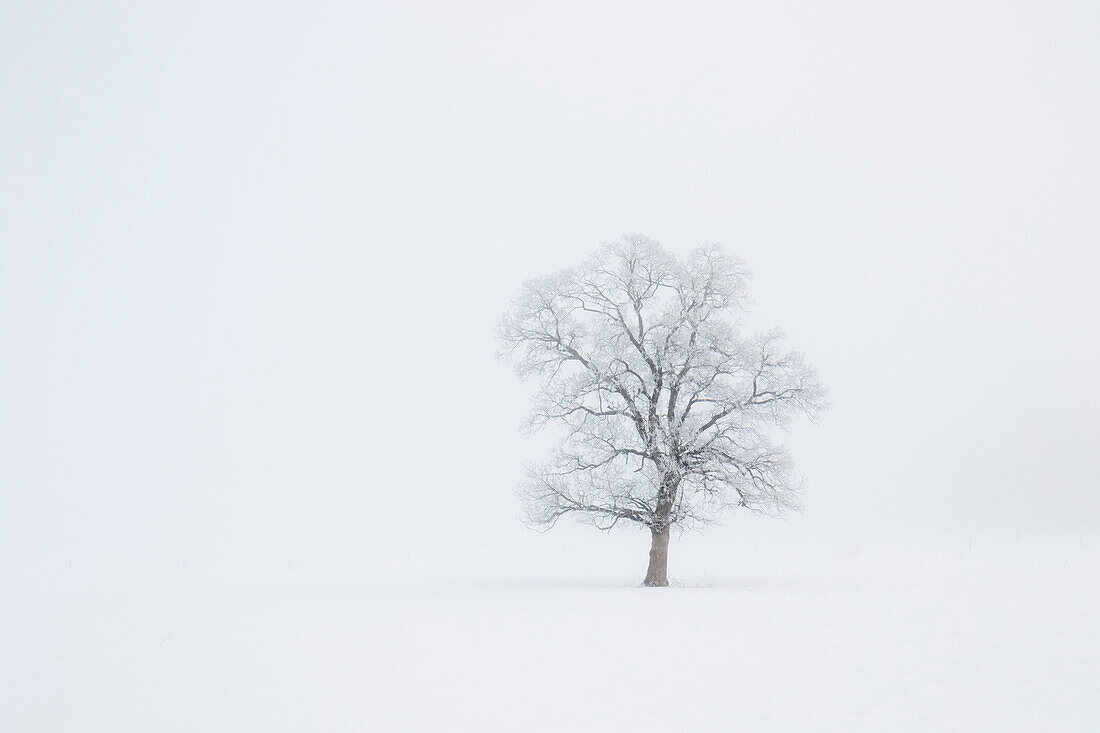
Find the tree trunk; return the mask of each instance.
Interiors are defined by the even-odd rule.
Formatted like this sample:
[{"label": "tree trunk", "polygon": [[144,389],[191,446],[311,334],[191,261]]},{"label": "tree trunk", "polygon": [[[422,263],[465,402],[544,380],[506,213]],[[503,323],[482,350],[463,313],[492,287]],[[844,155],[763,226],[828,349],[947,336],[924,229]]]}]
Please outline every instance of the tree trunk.
[{"label": "tree trunk", "polygon": [[651,528],[652,542],[649,557],[649,564],[644,585],[650,587],[664,587],[669,585],[667,578],[667,569],[668,549],[670,534],[670,526],[666,525],[662,528]]}]

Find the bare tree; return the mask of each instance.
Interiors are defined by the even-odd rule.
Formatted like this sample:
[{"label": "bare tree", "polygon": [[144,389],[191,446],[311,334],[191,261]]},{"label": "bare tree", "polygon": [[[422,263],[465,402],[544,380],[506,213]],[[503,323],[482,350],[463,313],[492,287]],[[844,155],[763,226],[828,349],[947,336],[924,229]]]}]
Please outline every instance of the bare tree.
[{"label": "bare tree", "polygon": [[623,520],[647,526],[653,536],[645,585],[667,586],[667,557],[671,526],[700,526],[734,506],[774,514],[796,507],[800,486],[793,482],[789,453],[769,439],[768,430],[784,426],[797,413],[813,417],[824,405],[824,390],[799,353],[781,350],[777,329],[745,338],[738,329],[745,304],[746,269],[740,260],[724,254],[718,245],[699,248],[682,261],[645,236],[634,235],[604,246],[582,266],[525,283],[519,298],[500,323],[501,355],[512,360],[520,378],[536,377],[541,385],[526,427],[534,431],[553,423],[564,428],[564,437],[548,462],[531,466],[520,492],[529,524],[548,528],[568,513],[607,531]]}]

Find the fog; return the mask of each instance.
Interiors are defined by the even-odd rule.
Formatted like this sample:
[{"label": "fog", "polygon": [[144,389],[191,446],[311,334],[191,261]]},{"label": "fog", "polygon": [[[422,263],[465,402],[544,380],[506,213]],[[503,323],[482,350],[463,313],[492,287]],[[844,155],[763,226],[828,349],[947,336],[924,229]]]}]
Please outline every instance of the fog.
[{"label": "fog", "polygon": [[677,252],[718,240],[752,268],[753,326],[781,325],[829,386],[831,410],[784,436],[807,483],[804,512],[780,521],[737,516],[705,535],[673,539],[672,574],[691,580],[737,568],[742,551],[858,553],[874,543],[951,548],[999,537],[1092,537],[1100,520],[1100,318],[1098,237],[1100,14],[1093,2],[996,4],[566,5],[365,3],[144,5],[7,4],[3,11],[0,201],[0,436],[0,566],[8,596],[48,590],[93,596],[106,588],[303,582],[360,583],[374,577],[525,577],[536,572],[576,581],[642,571],[647,537],[565,526],[544,535],[523,528],[512,491],[524,468],[547,444],[518,434],[529,392],[495,356],[494,325],[524,280],[579,263],[602,241],[640,230]]},{"label": "fog", "polygon": [[[1097,556],[1100,521],[1100,290],[1095,286],[1100,228],[1100,6],[1090,2],[763,4],[192,3],[172,5],[7,2],[0,11],[0,690],[0,727],[12,730],[420,730],[797,729],[1095,729]],[[706,532],[672,537],[669,590],[639,589],[649,537],[630,529],[606,534],[565,521],[544,534],[523,527],[514,491],[527,461],[539,459],[555,436],[521,437],[530,392],[496,356],[495,324],[525,280],[575,265],[623,232],[643,232],[677,253],[717,240],[753,270],[751,328],[782,327],[829,387],[830,410],[784,435],[807,486],[804,512],[779,519],[734,514]],[[655,707],[650,660],[656,657],[671,680]]]}]

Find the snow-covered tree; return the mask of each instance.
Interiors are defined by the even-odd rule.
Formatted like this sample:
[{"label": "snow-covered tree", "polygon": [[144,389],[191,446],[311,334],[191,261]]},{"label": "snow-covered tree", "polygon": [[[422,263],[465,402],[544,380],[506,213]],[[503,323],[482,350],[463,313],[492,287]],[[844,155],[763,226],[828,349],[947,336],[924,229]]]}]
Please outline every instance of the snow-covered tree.
[{"label": "snow-covered tree", "polygon": [[667,586],[667,557],[671,526],[698,526],[714,520],[723,511],[738,507],[774,514],[796,507],[800,485],[794,481],[788,450],[773,443],[768,433],[798,415],[814,416],[824,405],[824,390],[799,353],[782,350],[777,329],[745,337],[739,332],[748,274],[742,262],[715,245],[698,248],[683,261],[643,235],[632,235],[604,246],[583,265],[524,283],[520,297],[500,322],[501,355],[512,360],[520,378],[535,378],[541,383],[527,425],[533,431],[553,424],[564,428],[563,439],[547,462],[531,466],[519,491],[529,524],[547,528],[568,513],[606,530],[624,521],[647,526],[653,536],[645,585]]}]

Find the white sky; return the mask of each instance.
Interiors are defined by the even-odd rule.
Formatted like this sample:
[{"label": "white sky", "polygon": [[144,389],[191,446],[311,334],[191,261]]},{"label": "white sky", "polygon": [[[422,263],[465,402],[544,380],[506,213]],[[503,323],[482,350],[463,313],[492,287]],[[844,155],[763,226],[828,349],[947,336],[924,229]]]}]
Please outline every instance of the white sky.
[{"label": "white sky", "polygon": [[707,239],[723,242],[753,268],[754,323],[781,326],[820,370],[834,405],[818,425],[798,427],[788,438],[809,487],[804,515],[777,524],[736,520],[712,539],[719,553],[757,532],[789,545],[802,538],[963,538],[993,533],[1091,533],[1100,521],[1100,298],[1096,282],[1100,225],[1100,6],[1092,2],[687,4],[207,3],[167,8],[5,2],[0,23],[0,572],[77,586],[110,579],[227,579],[498,564],[521,572],[531,558],[607,551],[621,541],[570,528],[540,536],[520,527],[512,487],[540,446],[517,435],[526,392],[494,357],[493,325],[524,279],[578,263],[601,241],[639,230],[682,252]]}]

